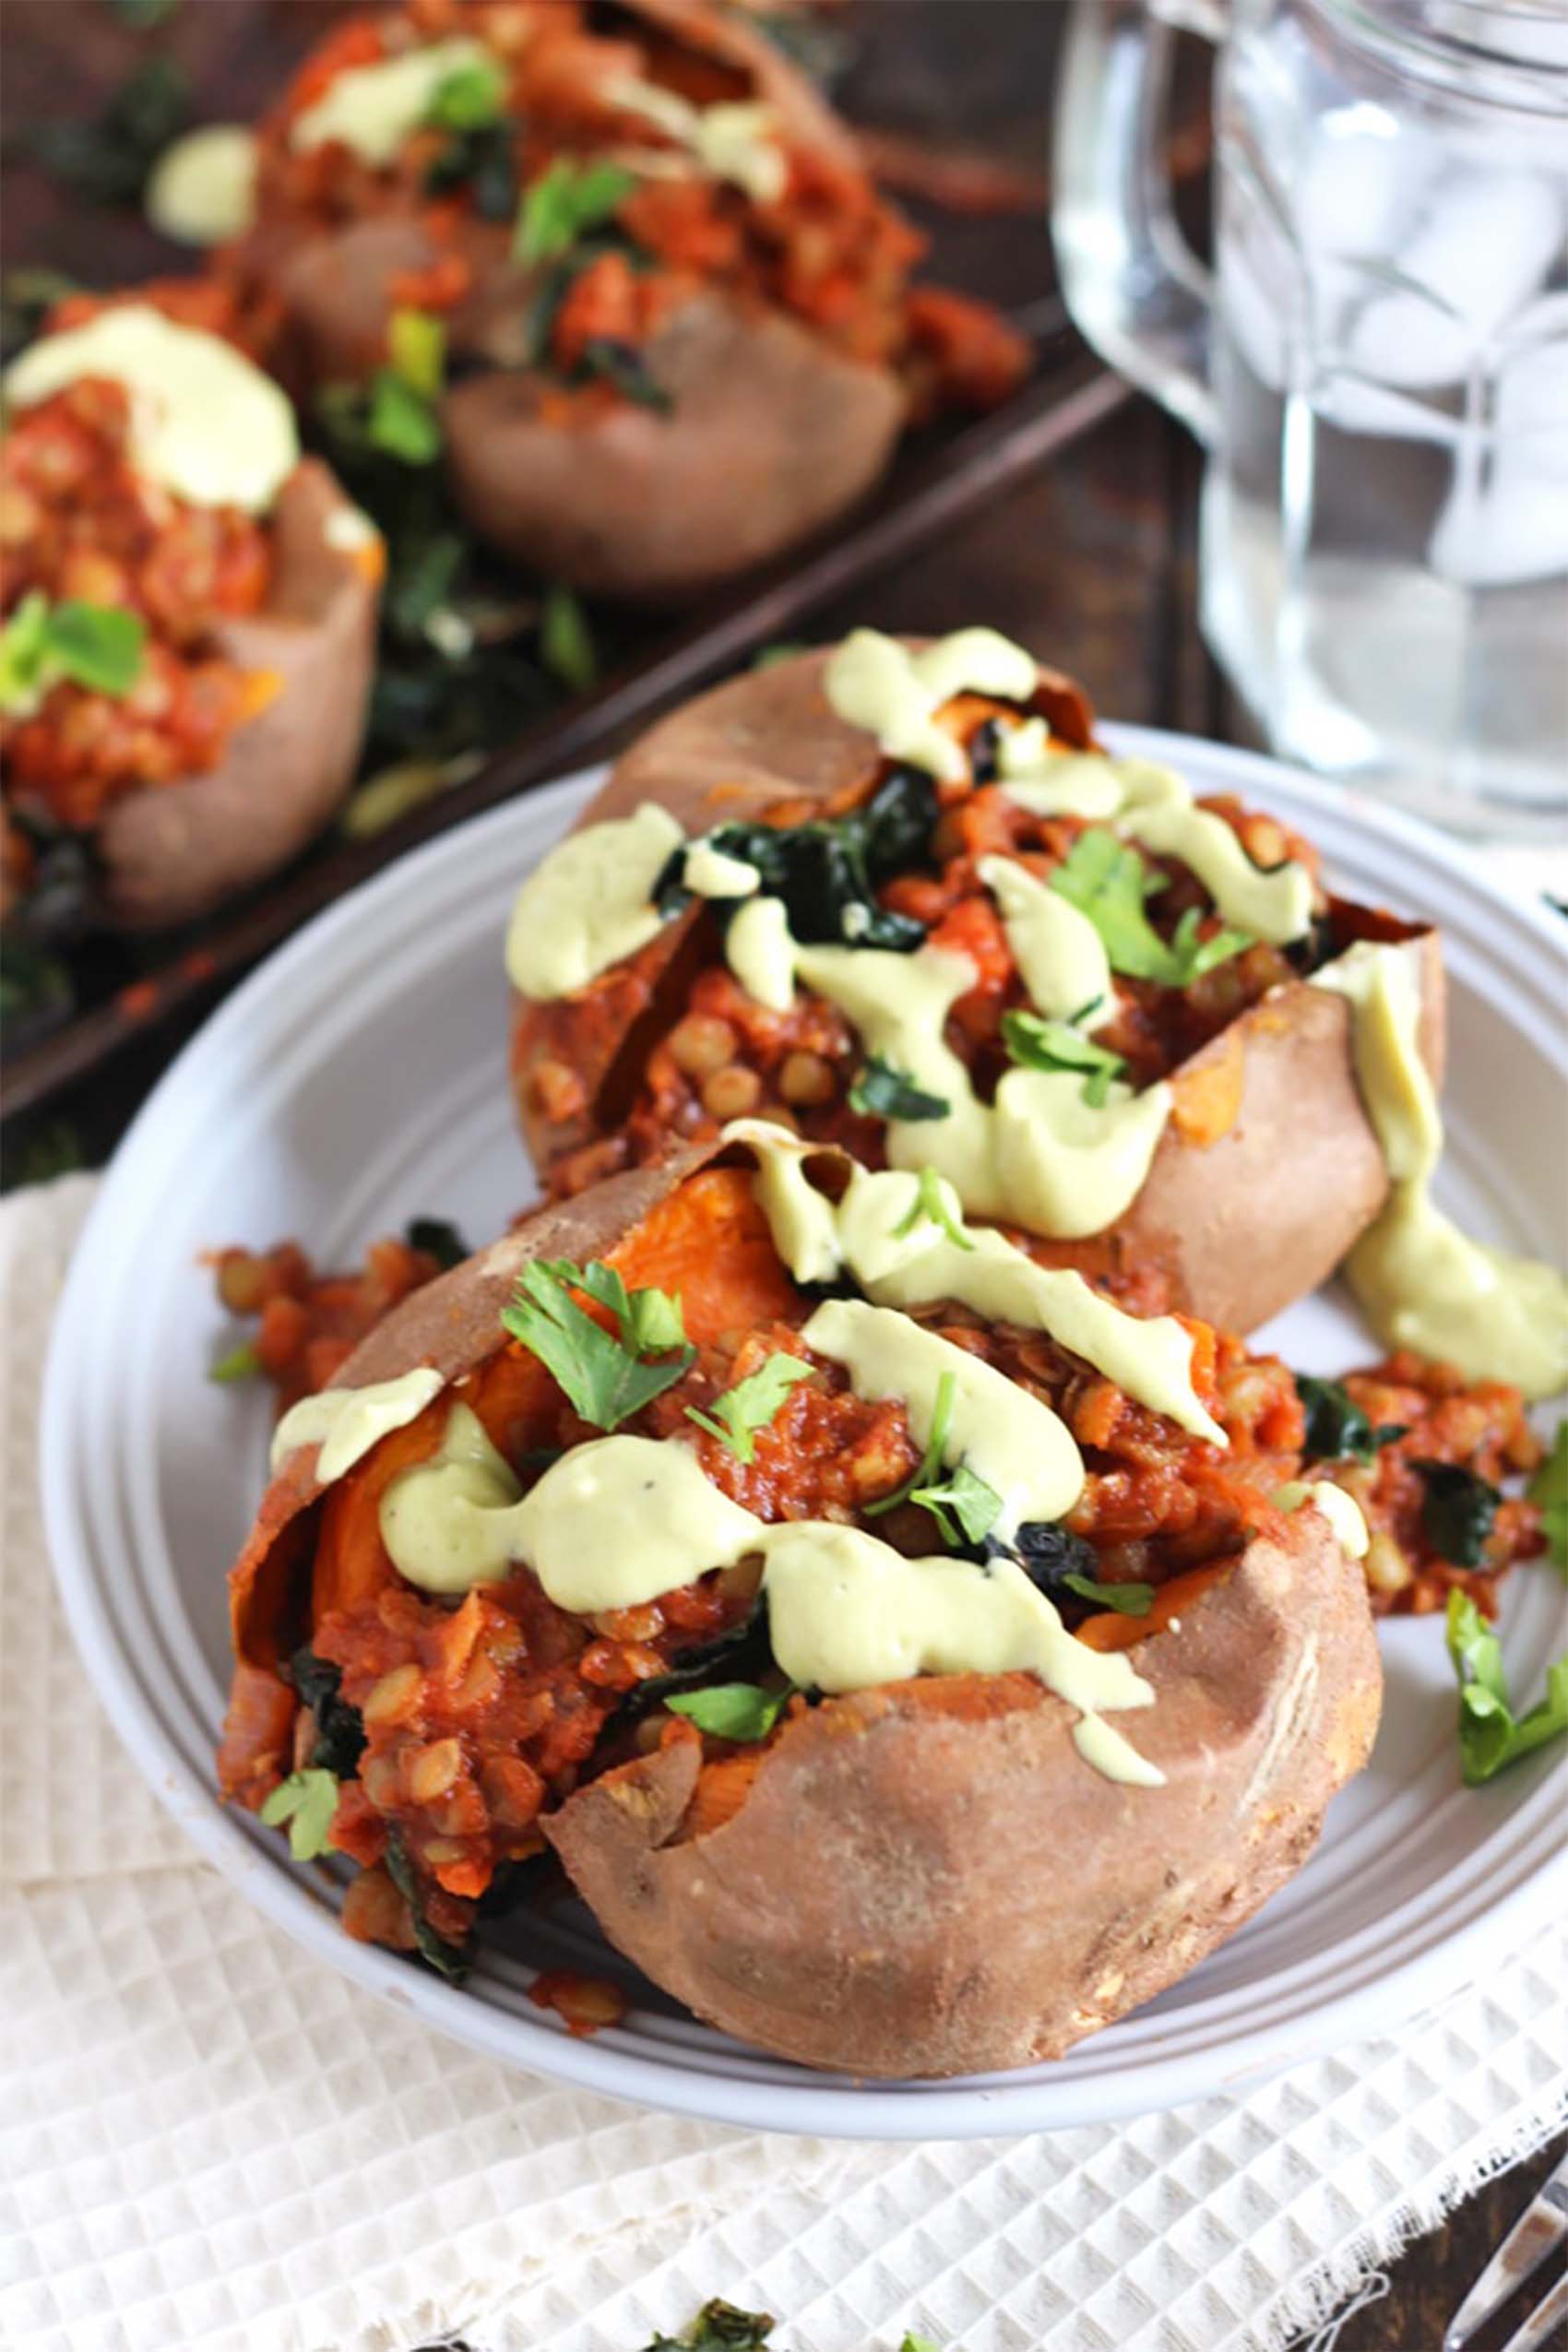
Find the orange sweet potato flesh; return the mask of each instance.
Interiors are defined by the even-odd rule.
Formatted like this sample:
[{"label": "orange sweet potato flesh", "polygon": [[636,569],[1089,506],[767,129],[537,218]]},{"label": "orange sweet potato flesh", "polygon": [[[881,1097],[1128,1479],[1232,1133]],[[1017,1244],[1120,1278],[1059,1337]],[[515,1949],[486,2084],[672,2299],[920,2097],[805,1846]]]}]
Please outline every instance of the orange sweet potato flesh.
[{"label": "orange sweet potato flesh", "polygon": [[1161,1788],[1130,1787],[1087,1767],[1071,1741],[1074,1711],[1027,1675],[921,1680],[829,1700],[789,1722],[739,1789],[705,1801],[696,1744],[679,1742],[608,1774],[574,1795],[544,1825],[553,1847],[611,1940],[657,1982],[719,2028],[790,2059],[876,2077],[945,2075],[1016,2066],[1055,2056],[1184,1975],[1297,1870],[1315,1841],[1329,1798],[1366,1760],[1378,1718],[1382,1681],[1362,1579],[1318,1514],[1305,1510],[1249,1547],[1226,1575],[1182,1610],[1181,1625],[1134,1654],[1155,1704],[1114,1720],[1167,1776]]},{"label": "orange sweet potato flesh", "polygon": [[[1177,1104],[1136,1201],[1099,1240],[1098,1262],[1107,1274],[1148,1265],[1168,1275],[1173,1304],[1222,1328],[1247,1333],[1327,1278],[1388,1198],[1387,1170],[1355,1081],[1348,1002],[1302,980],[1279,985],[1181,1065],[1171,1076]],[[821,686],[826,654],[812,653],[715,688],[659,723],[623,756],[581,823],[627,815],[647,799],[666,805],[690,836],[727,821],[838,813],[866,794],[879,772],[874,739],[834,715]],[[672,920],[641,953],[569,998],[540,1005],[515,999],[511,1054],[514,1089],[529,1153],[541,1171],[616,1126],[627,1109],[659,1021],[678,1019],[686,970],[708,918],[696,907]],[[1422,975],[1421,1049],[1441,1086],[1446,1018],[1440,941],[1435,932],[1373,909],[1331,900],[1336,939],[1420,940]],[[1093,711],[1073,682],[1041,669],[1035,706],[1066,743],[1093,743]],[[581,1101],[564,1117],[548,1115],[538,1075],[547,1065],[570,1067],[582,1081]]]}]

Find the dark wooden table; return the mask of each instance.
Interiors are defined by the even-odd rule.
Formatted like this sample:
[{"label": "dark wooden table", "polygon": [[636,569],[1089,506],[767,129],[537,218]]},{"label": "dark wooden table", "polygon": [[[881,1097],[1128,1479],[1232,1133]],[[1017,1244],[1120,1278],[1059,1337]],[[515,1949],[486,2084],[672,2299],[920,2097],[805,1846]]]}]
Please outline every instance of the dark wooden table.
[{"label": "dark wooden table", "polygon": [[[976,514],[941,547],[820,616],[811,634],[826,639],[858,623],[936,632],[981,620],[1019,638],[1084,681],[1099,708],[1122,719],[1246,741],[1241,717],[1202,646],[1195,621],[1194,568],[1198,457],[1187,436],[1148,402],[1135,399],[1005,502]],[[1039,65],[1046,71],[1058,1],[939,0],[876,0],[881,9],[897,6],[905,33],[873,92],[850,83],[849,97],[861,116],[903,131],[945,118],[960,84],[963,135],[1020,162],[1045,150]],[[1345,2321],[1333,2352],[1438,2352],[1446,2321],[1467,2287],[1568,2141],[1501,2174],[1387,2267],[1388,2294]],[[34,1151],[42,1164],[65,1128],[92,1165],[104,1158],[186,1033],[176,1028],[147,1040],[53,1105],[44,1125],[13,1146],[12,1176]],[[98,0],[7,0],[2,39],[8,69],[21,51],[20,25],[28,25],[26,89],[59,101],[85,38],[91,48]],[[275,0],[202,0],[190,41],[197,63],[211,54],[214,77],[249,80],[275,51],[280,16],[295,48],[305,0],[281,10]],[[12,261],[26,254],[25,233],[49,234],[48,259],[89,273],[96,233],[90,220],[55,213],[29,176],[20,214],[10,206],[5,240]],[[1479,2340],[1475,2352],[1498,2352],[1515,2310]],[[976,40],[980,18],[1010,42]],[[987,226],[975,222],[965,234],[981,242]]]}]

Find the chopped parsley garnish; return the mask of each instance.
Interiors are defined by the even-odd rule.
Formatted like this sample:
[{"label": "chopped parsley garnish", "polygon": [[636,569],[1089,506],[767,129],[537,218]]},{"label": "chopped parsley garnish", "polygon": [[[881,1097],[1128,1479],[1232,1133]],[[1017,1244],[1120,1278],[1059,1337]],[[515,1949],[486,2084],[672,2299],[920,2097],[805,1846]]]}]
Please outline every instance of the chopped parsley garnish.
[{"label": "chopped parsley garnish", "polygon": [[572,590],[557,583],[545,592],[540,624],[540,655],[545,668],[574,693],[586,693],[595,684],[600,667],[591,631],[580,602]]},{"label": "chopped parsley garnish", "polygon": [[965,1542],[980,1543],[1001,1511],[1001,1499],[991,1486],[961,1463],[943,1478],[944,1452],[950,1431],[956,1382],[953,1372],[944,1372],[938,1381],[929,1436],[921,1463],[910,1478],[892,1493],[865,1507],[868,1518],[882,1515],[906,1502],[917,1503],[934,1518],[944,1542],[955,1550]]},{"label": "chopped parsley garnish", "polygon": [[666,1697],[665,1707],[693,1721],[699,1729],[710,1735],[742,1743],[757,1742],[770,1733],[792,1693],[792,1685],[774,1693],[748,1683],[731,1683]]},{"label": "chopped parsley garnish", "polygon": [[769,1356],[756,1371],[715,1399],[711,1413],[688,1405],[686,1416],[714,1435],[742,1463],[749,1464],[754,1458],[755,1431],[772,1423],[790,1386],[810,1376],[812,1367],[784,1352]]},{"label": "chopped parsley garnish", "polygon": [[1082,1073],[1085,1078],[1083,1099],[1092,1108],[1104,1106],[1111,1082],[1121,1076],[1126,1066],[1124,1058],[1099,1045],[1065,1021],[1046,1019],[1032,1012],[1016,1008],[1003,1015],[1002,1038],[1014,1063],[1036,1071]]},{"label": "chopped parsley garnish", "polygon": [[918,1181],[916,1197],[906,1216],[893,1229],[893,1238],[906,1238],[922,1220],[931,1223],[949,1241],[962,1250],[972,1253],[976,1246],[949,1205],[944,1191],[943,1181],[934,1168],[928,1165],[921,1170]]},{"label": "chopped parsley garnish", "polygon": [[561,156],[523,193],[513,240],[513,259],[526,266],[557,258],[575,245],[584,232],[608,220],[636,184],[634,173],[608,161],[579,163]]},{"label": "chopped parsley garnish", "polygon": [[1096,1578],[1064,1571],[1059,1581],[1080,1598],[1097,1608],[1141,1618],[1148,1614],[1153,1605],[1156,1588],[1150,1584],[1140,1582],[1101,1584]]},{"label": "chopped parsley garnish", "polygon": [[338,1801],[339,1782],[334,1771],[313,1767],[292,1773],[269,1793],[261,1809],[260,1819],[267,1827],[288,1823],[291,1852],[296,1861],[313,1860],[331,1849],[330,1829]]},{"label": "chopped parsley garnish", "polygon": [[934,1120],[948,1117],[951,1106],[946,1099],[920,1088],[909,1074],[900,1071],[879,1056],[873,1056],[861,1069],[849,1089],[849,1101],[850,1109],[860,1113],[909,1122]]},{"label": "chopped parsley garnish", "polygon": [[916,1486],[909,1499],[928,1512],[935,1520],[944,1540],[950,1549],[958,1550],[963,1543],[980,1544],[999,1516],[1003,1503],[996,1491],[961,1462],[940,1483]]},{"label": "chopped parsley garnish", "polygon": [[400,381],[430,403],[438,398],[445,382],[446,332],[444,321],[431,313],[406,307],[394,310],[389,323],[387,338],[390,367]]},{"label": "chopped parsley garnish", "polygon": [[1559,1569],[1568,1574],[1568,1420],[1558,1425],[1550,1450],[1531,1479],[1526,1491],[1527,1499],[1538,1506],[1549,1555]]},{"label": "chopped parsley garnish", "polygon": [[1447,1598],[1446,1640],[1460,1684],[1459,1741],[1463,1779],[1467,1786],[1479,1786],[1551,1739],[1568,1731],[1568,1654],[1548,1668],[1546,1696],[1524,1716],[1516,1718],[1510,1705],[1500,1642],[1469,1597],[1457,1589]]},{"label": "chopped parsley garnish", "polygon": [[1454,1565],[1471,1569],[1484,1564],[1486,1548],[1502,1499],[1499,1490],[1461,1467],[1419,1460],[1412,1465],[1420,1472],[1426,1486],[1420,1516],[1422,1535],[1441,1559]]},{"label": "chopped parsley garnish", "polygon": [[457,132],[472,132],[495,122],[505,112],[506,77],[499,64],[492,58],[474,59],[455,68],[438,83],[424,114],[429,126]]},{"label": "chopped parsley garnish", "polygon": [[405,1236],[408,1246],[434,1258],[443,1270],[448,1270],[459,1264],[470,1253],[469,1246],[455,1226],[443,1219],[418,1218],[410,1222]]},{"label": "chopped parsley garnish", "polygon": [[255,1346],[247,1342],[236,1346],[210,1366],[208,1377],[217,1384],[235,1384],[257,1377],[263,1369]]},{"label": "chopped parsley garnish", "polygon": [[371,378],[365,423],[366,437],[373,447],[410,466],[433,464],[443,447],[443,428],[431,402],[391,368],[382,368]]},{"label": "chopped parsley garnish", "polygon": [[[523,1269],[513,1303],[502,1313],[503,1326],[544,1363],[582,1419],[605,1431],[612,1430],[680,1379],[695,1359],[695,1349],[686,1341],[678,1298],[651,1288],[629,1292],[619,1272],[596,1260],[582,1267],[563,1260],[534,1260]],[[577,1289],[615,1315],[619,1335],[608,1332],[570,1296]]]},{"label": "chopped parsley garnish", "polygon": [[1050,875],[1050,885],[1087,915],[1099,932],[1113,970],[1130,976],[1181,989],[1253,944],[1249,934],[1225,928],[1207,941],[1197,937],[1203,919],[1194,909],[1182,915],[1170,943],[1161,938],[1145,913],[1145,902],[1167,887],[1167,877],[1149,868],[1137,852],[1106,830],[1090,828],[1076,837],[1068,855]]},{"label": "chopped parsley garnish", "polygon": [[1308,1375],[1296,1374],[1294,1383],[1305,1413],[1304,1454],[1314,1459],[1357,1458],[1370,1463],[1378,1450],[1407,1433],[1405,1425],[1390,1424],[1375,1426],[1341,1384]]},{"label": "chopped parsley garnish", "polygon": [[0,633],[0,709],[26,712],[54,684],[64,679],[118,699],[129,692],[141,671],[148,633],[145,622],[134,612],[71,599],[51,605],[42,590],[27,592]]}]

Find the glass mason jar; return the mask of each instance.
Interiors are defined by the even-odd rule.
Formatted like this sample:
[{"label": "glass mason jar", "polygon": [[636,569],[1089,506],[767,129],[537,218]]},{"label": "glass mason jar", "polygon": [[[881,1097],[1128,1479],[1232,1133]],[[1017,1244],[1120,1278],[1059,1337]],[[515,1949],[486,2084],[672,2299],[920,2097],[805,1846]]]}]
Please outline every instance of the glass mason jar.
[{"label": "glass mason jar", "polygon": [[[1202,619],[1208,642],[1277,749],[1320,770],[1362,782],[1458,829],[1560,838],[1568,807],[1568,6],[1562,0],[1076,0],[1058,96],[1055,233],[1067,302],[1088,339],[1192,426],[1207,445],[1201,539]],[[1203,271],[1177,232],[1159,150],[1175,28],[1199,30],[1220,45],[1216,84],[1216,269]]]}]

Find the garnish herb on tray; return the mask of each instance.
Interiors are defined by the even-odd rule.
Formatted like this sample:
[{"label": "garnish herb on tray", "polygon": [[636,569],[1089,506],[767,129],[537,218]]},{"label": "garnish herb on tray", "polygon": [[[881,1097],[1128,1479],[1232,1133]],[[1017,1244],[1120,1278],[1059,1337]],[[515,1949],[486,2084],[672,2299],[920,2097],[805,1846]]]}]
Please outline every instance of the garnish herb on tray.
[{"label": "garnish herb on tray", "polygon": [[1446,1622],[1447,1645],[1460,1682],[1459,1740],[1463,1779],[1469,1787],[1482,1784],[1550,1740],[1568,1732],[1568,1654],[1555,1661],[1548,1669],[1546,1695],[1523,1716],[1515,1716],[1510,1703],[1500,1640],[1468,1596],[1456,1589],[1449,1594]]},{"label": "garnish herb on tray", "polygon": [[[535,1260],[523,1270],[514,1303],[502,1313],[503,1326],[544,1363],[583,1419],[609,1431],[682,1378],[696,1351],[686,1340],[678,1300],[654,1288],[629,1292],[618,1272],[596,1260],[580,1268],[564,1260]],[[570,1294],[577,1289],[615,1315],[619,1336],[607,1332]]]},{"label": "garnish herb on tray", "polygon": [[694,2321],[677,2338],[657,2333],[643,2352],[766,2352],[776,2322],[770,2314],[745,2311],[717,2298],[705,2304]]}]

